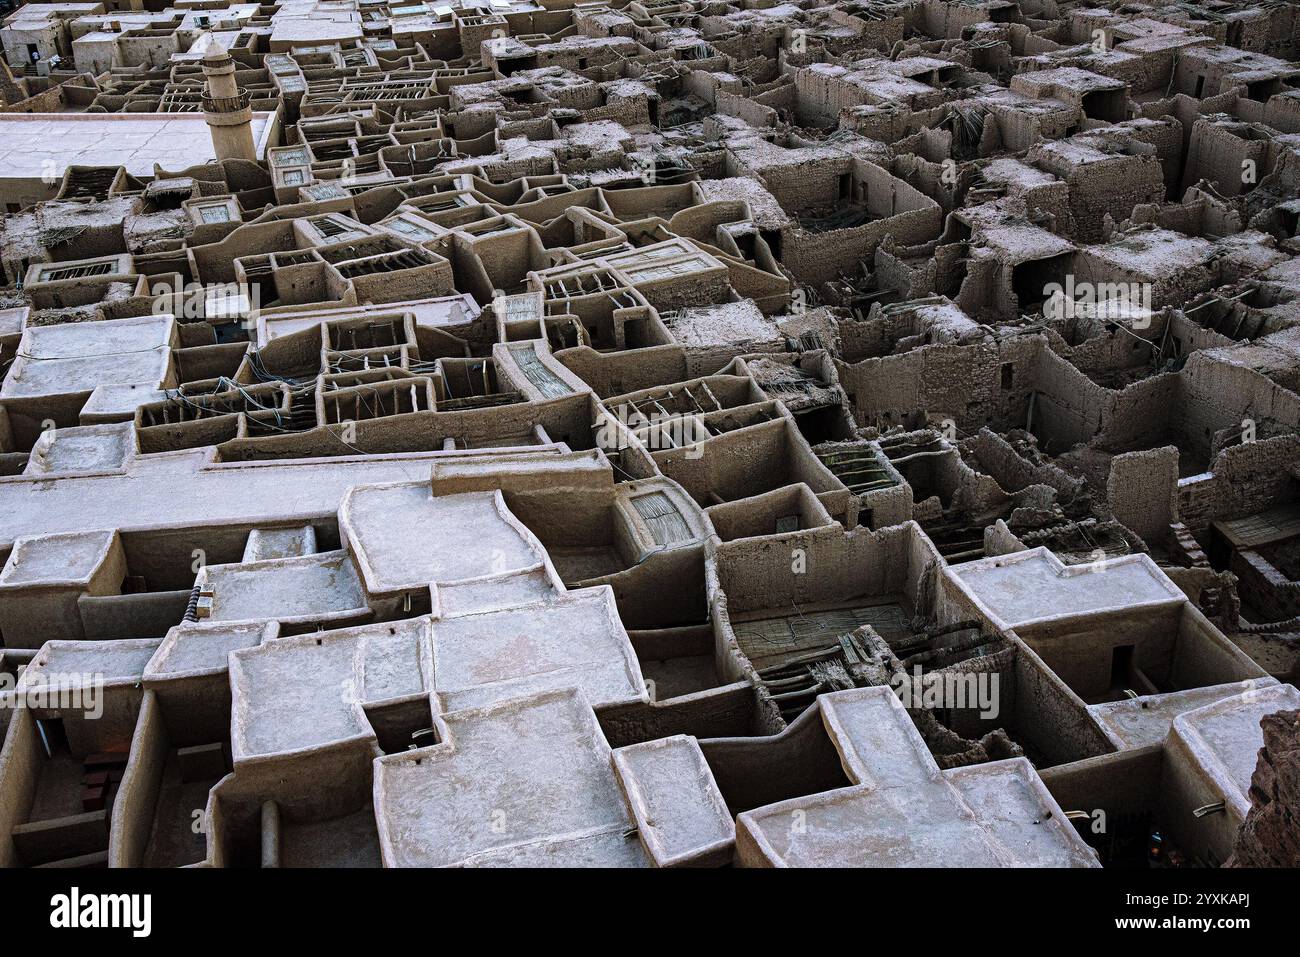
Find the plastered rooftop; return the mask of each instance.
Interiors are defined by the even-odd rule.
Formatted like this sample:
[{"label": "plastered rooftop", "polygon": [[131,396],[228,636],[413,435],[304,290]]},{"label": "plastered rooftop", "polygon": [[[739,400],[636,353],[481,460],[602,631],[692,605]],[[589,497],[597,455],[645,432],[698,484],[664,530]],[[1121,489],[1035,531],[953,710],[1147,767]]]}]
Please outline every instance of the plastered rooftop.
[{"label": "plastered rooftop", "polygon": [[0,21],[0,679],[0,855],[0,867],[783,867],[1177,868],[1300,864],[1289,793],[1300,742],[1300,9],[1291,4],[957,0],[397,3],[289,0],[263,4],[26,4]]},{"label": "plastered rooftop", "polygon": [[[123,166],[129,174],[152,177],[155,164],[168,168],[183,168],[215,157],[206,125],[195,115],[163,113],[123,114],[0,113],[0,166],[5,180],[23,182],[51,178],[61,179],[68,166]],[[252,125],[255,137],[262,137],[271,121],[270,114],[255,116]]]}]

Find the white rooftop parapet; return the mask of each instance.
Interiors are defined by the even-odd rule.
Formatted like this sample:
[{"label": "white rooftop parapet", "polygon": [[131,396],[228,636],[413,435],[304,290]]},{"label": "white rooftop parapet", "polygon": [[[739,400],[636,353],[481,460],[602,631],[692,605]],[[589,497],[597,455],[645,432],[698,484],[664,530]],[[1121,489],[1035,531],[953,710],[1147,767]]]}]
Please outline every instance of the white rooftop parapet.
[{"label": "white rooftop parapet", "polygon": [[947,567],[944,573],[997,628],[1010,628],[1093,612],[1187,602],[1186,596],[1146,554],[1134,554],[1078,565],[1065,565],[1052,551],[1042,547]]},{"label": "white rooftop parapet", "polygon": [[446,738],[435,746],[377,758],[374,767],[374,809],[385,866],[671,866],[729,861],[735,826],[695,738],[680,735],[612,751],[584,695],[576,689],[560,689],[443,715]]},{"label": "white rooftop parapet", "polygon": [[1098,859],[1074,829],[1025,757],[941,771],[892,688],[882,686],[827,693],[795,723],[823,721],[852,786],[782,801],[741,813],[737,820],[737,858],[743,866],[906,867],[1099,867]]}]

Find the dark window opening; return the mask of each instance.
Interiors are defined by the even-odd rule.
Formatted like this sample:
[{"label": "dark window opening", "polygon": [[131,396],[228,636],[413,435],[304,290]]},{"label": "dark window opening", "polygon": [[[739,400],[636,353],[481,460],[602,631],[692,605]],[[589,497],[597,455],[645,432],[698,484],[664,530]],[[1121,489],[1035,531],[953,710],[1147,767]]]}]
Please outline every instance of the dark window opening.
[{"label": "dark window opening", "polygon": [[1111,676],[1110,683],[1111,687],[1121,689],[1129,686],[1133,663],[1134,645],[1115,646],[1112,651]]},{"label": "dark window opening", "polygon": [[1063,255],[1023,262],[1014,267],[1012,275],[1012,291],[1018,301],[1018,307],[1022,313],[1034,314],[1040,311],[1043,303],[1048,299],[1048,286],[1053,285],[1064,287],[1064,278],[1069,269],[1072,258],[1071,253]]},{"label": "dark window opening", "polygon": [[1081,101],[1081,106],[1085,116],[1090,119],[1107,122],[1120,122],[1127,118],[1127,93],[1123,88],[1114,90],[1097,90],[1084,94]]}]

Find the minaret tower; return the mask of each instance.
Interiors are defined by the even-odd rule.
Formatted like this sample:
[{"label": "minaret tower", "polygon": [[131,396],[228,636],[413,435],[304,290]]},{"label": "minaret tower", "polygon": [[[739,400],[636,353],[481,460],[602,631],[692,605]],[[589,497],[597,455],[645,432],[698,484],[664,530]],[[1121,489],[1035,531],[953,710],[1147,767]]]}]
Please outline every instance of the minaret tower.
[{"label": "minaret tower", "polygon": [[240,159],[256,162],[257,158],[251,123],[252,117],[249,94],[239,90],[235,78],[235,62],[228,52],[211,42],[204,54],[203,69],[206,80],[206,93],[202,100],[205,118],[210,130],[217,160]]}]

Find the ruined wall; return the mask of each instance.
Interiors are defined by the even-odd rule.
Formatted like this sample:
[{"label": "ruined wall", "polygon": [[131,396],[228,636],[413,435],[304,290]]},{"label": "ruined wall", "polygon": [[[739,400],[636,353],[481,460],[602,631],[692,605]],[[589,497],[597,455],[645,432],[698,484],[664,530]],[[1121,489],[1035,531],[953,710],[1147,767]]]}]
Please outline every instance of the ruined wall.
[{"label": "ruined wall", "polygon": [[1033,432],[1039,439],[1040,446],[1057,454],[1078,443],[1089,442],[1101,429],[1108,392],[1067,361],[1048,349],[1043,349],[1039,354],[1034,377],[1037,392],[1033,415]]},{"label": "ruined wall", "polygon": [[1087,163],[1071,168],[1048,162],[1031,161],[1064,178],[1070,185],[1070,208],[1076,226],[1075,239],[1081,242],[1098,242],[1102,237],[1103,221],[1108,214],[1117,222],[1127,218],[1137,204],[1163,201],[1165,193],[1163,166],[1155,156],[1120,156],[1109,160]]},{"label": "ruined wall", "polygon": [[1181,381],[1175,373],[1153,376],[1131,384],[1120,390],[1107,392],[1104,398],[1101,425],[1096,445],[1101,448],[1124,451],[1176,437],[1173,427],[1177,424],[1176,416],[1170,414],[1181,400]]},{"label": "ruined wall", "polygon": [[1181,521],[1194,531],[1203,531],[1213,520],[1234,518],[1262,511],[1280,502],[1294,500],[1300,496],[1300,481],[1290,472],[1300,461],[1300,437],[1290,436],[1263,440],[1227,448],[1213,462],[1211,476],[1183,483],[1179,487],[1178,513]]},{"label": "ruined wall", "polygon": [[836,361],[842,387],[853,396],[854,416],[860,425],[901,425],[907,413],[921,411],[938,418],[951,417],[961,432],[972,432],[988,424],[999,430],[1022,426],[1037,376],[1033,366],[1046,341],[1039,335],[1006,340],[995,345],[949,346],[931,345],[902,355],[871,358],[851,364]]},{"label": "ruined wall", "polygon": [[[1181,187],[1185,190],[1201,179],[1212,181],[1220,195],[1235,196],[1247,191],[1265,175],[1268,169],[1269,140],[1263,136],[1253,137],[1248,128],[1235,124],[1221,123],[1219,119],[1203,118],[1196,121],[1192,129],[1188,159]],[[1248,161],[1252,166],[1253,179],[1248,182],[1244,174]]]},{"label": "ruined wall", "polygon": [[940,210],[936,203],[932,209],[914,209],[851,229],[812,232],[793,226],[785,227],[782,239],[783,263],[796,278],[805,283],[818,284],[834,280],[842,273],[855,274],[862,259],[870,260],[882,239],[889,234],[904,244],[915,244],[935,235],[939,231]]},{"label": "ruined wall", "polygon": [[1263,555],[1253,550],[1235,552],[1228,569],[1237,577],[1238,592],[1242,600],[1266,621],[1284,621],[1300,616],[1300,582],[1292,581]]},{"label": "ruined wall", "polygon": [[867,102],[867,95],[858,85],[848,80],[843,69],[820,64],[813,68],[795,70],[796,116],[802,126],[834,126],[841,111]]},{"label": "ruined wall", "polygon": [[1166,446],[1158,449],[1120,454],[1113,459],[1107,481],[1107,502],[1115,518],[1137,534],[1150,546],[1160,545],[1169,534],[1169,525],[1177,519],[1178,494],[1177,490],[1179,451],[1175,446]]},{"label": "ruined wall", "polygon": [[1007,492],[1015,493],[1033,485],[1044,485],[1052,487],[1062,499],[1070,499],[1083,488],[1082,480],[1072,476],[1051,463],[1034,464],[1021,457],[1003,437],[991,430],[983,428],[968,441],[978,457],[981,468],[993,476],[1000,486]]},{"label": "ruined wall", "polygon": [[1300,711],[1282,711],[1265,717],[1261,722],[1264,738],[1263,746],[1259,751],[1249,793],[1252,807],[1237,836],[1232,855],[1226,863],[1226,867],[1300,867]]},{"label": "ruined wall", "polygon": [[760,104],[751,99],[721,90],[716,92],[716,108],[718,112],[738,117],[750,125],[758,128],[775,126],[778,121],[778,114],[774,108]]},{"label": "ruined wall", "polygon": [[1300,433],[1300,397],[1277,384],[1243,362],[1234,361],[1233,350],[1224,349],[1190,355],[1181,375],[1184,398],[1178,407],[1183,417],[1181,432],[1199,451],[1210,453],[1216,433],[1228,428],[1238,433],[1245,428],[1248,420],[1254,423],[1256,435],[1263,436],[1285,432]]}]

